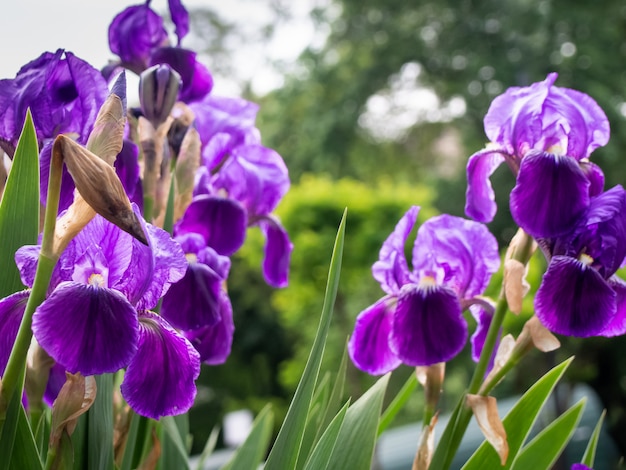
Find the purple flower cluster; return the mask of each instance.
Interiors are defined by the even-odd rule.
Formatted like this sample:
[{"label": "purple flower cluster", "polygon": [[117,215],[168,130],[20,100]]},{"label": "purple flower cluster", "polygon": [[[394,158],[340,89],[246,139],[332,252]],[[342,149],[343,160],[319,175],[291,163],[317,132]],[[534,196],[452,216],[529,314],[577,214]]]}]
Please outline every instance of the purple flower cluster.
[{"label": "purple flower cluster", "polygon": [[[148,237],[148,248],[100,217],[94,218],[65,249],[55,269],[47,297],[33,315],[33,335],[57,364],[51,369],[46,398],[53,401],[64,380],[64,371],[93,375],[126,369],[120,392],[137,413],[154,418],[185,412],[193,402],[200,363],[222,364],[229,356],[234,332],[233,313],[226,287],[231,257],[243,244],[249,227],[258,227],[266,240],[262,272],[267,283],[275,287],[287,286],[292,245],[287,233],[273,212],[290,187],[288,171],[280,155],[263,145],[255,122],[258,106],[242,99],[211,96],[213,79],[207,68],[199,62],[196,53],[180,46],[189,29],[189,15],[179,0],[167,1],[178,42],[170,44],[163,18],[151,8],[149,1],[127,8],[113,19],[109,29],[109,47],[119,58],[100,72],[68,52],[46,53],[22,68],[14,79],[0,80],[0,147],[12,156],[29,106],[32,112],[41,150],[42,202],[45,202],[52,144],[58,134],[69,134],[82,144],[87,144],[97,114],[109,92],[107,84],[124,68],[141,75],[141,109],[132,111],[121,150],[114,167],[138,215],[149,196],[162,212],[148,215],[144,230]],[[0,300],[0,372],[5,368],[28,297],[28,290]],[[172,236],[155,225],[163,222],[170,178],[178,178],[178,161],[185,159],[182,178],[190,182],[186,202],[174,202],[180,213],[174,218]],[[32,287],[40,246],[21,248],[15,256],[24,284]],[[62,212],[74,201],[74,185],[69,173],[63,177],[59,207]],[[144,150],[151,147],[161,159],[153,165]],[[147,184],[148,173],[154,170],[153,179]],[[172,187],[182,191],[178,179]]]},{"label": "purple flower cluster", "polygon": [[626,192],[620,185],[604,191],[604,176],[600,168],[588,160],[593,150],[606,144],[609,138],[609,123],[604,113],[593,99],[579,91],[553,86],[557,76],[553,72],[543,81],[524,88],[511,88],[493,101],[484,121],[486,133],[491,142],[487,147],[471,156],[467,169],[468,179],[466,213],[476,220],[487,222],[493,218],[496,208],[489,177],[501,162],[506,161],[516,177],[516,184],[510,195],[511,214],[518,225],[537,240],[549,263],[535,299],[536,315],[547,328],[556,333],[583,337],[596,335],[613,336],[626,333],[626,285],[614,274],[623,265],[626,254]]},{"label": "purple flower cluster", "polygon": [[[387,295],[359,314],[348,347],[350,356],[357,367],[371,374],[384,374],[402,363],[412,366],[423,366],[448,361],[458,354],[467,343],[468,328],[461,311],[477,302],[476,297],[483,293],[493,273],[499,268],[500,260],[496,240],[483,224],[447,215],[443,215],[430,219],[419,228],[413,248],[412,267],[409,271],[404,252],[407,239],[416,221],[419,207],[412,207],[399,222],[380,250],[379,260],[372,266],[373,275]],[[482,341],[476,335],[473,341]]]}]

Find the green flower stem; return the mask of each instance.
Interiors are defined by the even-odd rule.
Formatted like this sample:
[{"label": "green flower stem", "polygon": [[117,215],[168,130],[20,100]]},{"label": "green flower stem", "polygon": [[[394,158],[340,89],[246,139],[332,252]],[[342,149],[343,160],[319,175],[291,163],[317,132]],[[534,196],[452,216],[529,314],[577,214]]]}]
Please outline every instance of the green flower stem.
[{"label": "green flower stem", "polygon": [[[48,190],[42,244],[34,281],[16,339],[8,361],[2,381],[2,387],[0,391],[0,396],[3,403],[8,404],[16,392],[21,394],[23,389],[23,380],[28,350],[32,339],[32,316],[36,308],[44,301],[49,285],[53,270],[60,255],[54,252],[54,238],[60,193],[63,161],[53,153],[50,169]],[[0,428],[4,423],[6,410],[2,409],[0,416]]]},{"label": "green flower stem", "polygon": [[[502,289],[487,335],[479,360],[466,393],[461,396],[460,402],[457,407],[448,426],[454,426],[452,436],[446,449],[437,448],[435,454],[445,452],[444,464],[439,468],[446,469],[450,468],[453,459],[459,447],[472,416],[472,410],[464,404],[467,394],[477,394],[486,395],[498,382],[490,381],[487,387],[481,388],[489,362],[493,354],[500,330],[508,309],[508,303]],[[523,234],[522,241],[513,249],[512,258],[526,265],[532,255],[534,239],[526,234]],[[515,365],[511,364],[502,374],[497,377],[498,381]]]}]

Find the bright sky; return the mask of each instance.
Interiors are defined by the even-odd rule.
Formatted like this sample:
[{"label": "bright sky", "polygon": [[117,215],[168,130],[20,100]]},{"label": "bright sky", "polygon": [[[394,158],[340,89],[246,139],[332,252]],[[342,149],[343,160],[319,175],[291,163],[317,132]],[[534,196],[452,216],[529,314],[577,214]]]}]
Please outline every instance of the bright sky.
[{"label": "bright sky", "polygon": [[[0,78],[13,78],[22,65],[37,57],[44,51],[53,51],[61,47],[71,51],[97,68],[104,66],[108,60],[114,58],[108,47],[108,26],[114,16],[128,6],[144,2],[136,0],[19,0],[4,3],[0,21]],[[280,79],[275,72],[264,67],[268,57],[272,59],[293,60],[314,38],[313,26],[308,19],[308,13],[314,5],[320,4],[320,0],[294,0],[289,4],[295,19],[280,30],[270,47],[260,52],[253,43],[237,53],[241,56],[236,62],[242,78],[256,77],[253,85],[256,92],[265,92],[280,85]],[[265,1],[241,0],[183,0],[185,6],[190,9],[203,6],[213,7],[226,19],[248,26],[261,23],[270,17]],[[215,91],[224,94],[237,94],[238,90],[230,84],[217,82]],[[151,6],[158,12],[167,11],[167,0],[153,0]]]}]

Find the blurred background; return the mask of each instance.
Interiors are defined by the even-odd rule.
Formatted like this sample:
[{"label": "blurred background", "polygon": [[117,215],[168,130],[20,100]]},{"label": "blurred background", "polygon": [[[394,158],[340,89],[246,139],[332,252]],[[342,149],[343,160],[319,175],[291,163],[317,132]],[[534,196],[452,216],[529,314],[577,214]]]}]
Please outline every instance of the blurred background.
[{"label": "blurred background", "polygon": [[[264,284],[260,272],[262,236],[253,232],[234,261],[228,286],[237,324],[232,355],[224,366],[204,368],[200,378],[198,400],[191,414],[195,453],[200,451],[211,430],[228,412],[245,409],[255,413],[271,401],[280,423],[306,361],[319,318],[333,240],[344,206],[349,208],[345,252],[338,299],[326,353],[325,369],[336,370],[357,313],[383,295],[369,272],[382,243],[409,205],[421,205],[420,221],[441,212],[463,215],[466,159],[486,144],[482,121],[492,99],[510,86],[527,86],[556,70],[558,86],[578,89],[592,96],[606,112],[612,128],[610,144],[595,151],[591,158],[605,170],[607,188],[625,182],[626,173],[626,4],[620,0],[431,0],[241,0],[225,2],[194,0],[185,2],[192,15],[191,35],[182,44],[201,52],[217,83],[214,93],[243,97],[261,104],[257,122],[265,145],[276,149],[288,164],[293,186],[277,211],[295,243],[289,288],[274,291]],[[533,354],[497,389],[500,397],[523,392],[541,373],[573,353],[577,357],[567,376],[570,383],[584,382],[593,388],[608,411],[607,428],[624,456],[626,449],[626,338],[560,338],[563,347],[554,354]],[[11,10],[0,20],[2,50],[7,56],[1,77],[13,77],[26,58],[34,58],[46,48],[67,47],[99,68],[106,63],[106,27],[116,13],[133,2],[111,1],[109,17],[85,2],[66,0],[53,3],[65,16],[44,23],[53,30],[68,29],[79,16],[91,33],[54,43],[50,37],[31,54],[20,53],[21,63],[11,63],[15,51],[7,46],[12,31]],[[504,249],[514,232],[506,198],[515,181],[505,165],[492,177],[500,207],[495,221],[489,225]],[[468,349],[448,366],[443,407],[452,407],[472,371]],[[357,398],[374,380],[349,365],[346,394]],[[421,405],[418,392],[396,424],[419,421]],[[544,267],[542,256],[535,254],[529,280],[535,290]],[[389,392],[396,392],[413,370],[403,367],[394,372]],[[533,308],[529,301],[521,318],[510,318],[506,328],[516,334]],[[96,41],[105,52],[78,49]],[[153,1],[152,7],[165,12],[166,2]],[[76,10],[81,8],[91,9],[93,21]],[[73,48],[67,41],[78,39],[81,46]]]}]

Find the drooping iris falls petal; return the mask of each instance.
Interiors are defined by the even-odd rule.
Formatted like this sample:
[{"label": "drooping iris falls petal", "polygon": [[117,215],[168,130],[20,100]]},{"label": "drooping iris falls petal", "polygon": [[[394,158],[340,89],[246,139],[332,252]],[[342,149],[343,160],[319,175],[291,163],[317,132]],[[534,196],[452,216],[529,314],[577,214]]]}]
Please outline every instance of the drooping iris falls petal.
[{"label": "drooping iris falls petal", "polygon": [[84,375],[93,375],[116,371],[128,364],[135,353],[137,347],[138,327],[137,313],[134,308],[122,294],[116,290],[74,282],[62,282],[54,291],[35,311],[32,325],[33,333],[38,342],[55,361],[65,366],[67,370],[74,373],[80,372]]},{"label": "drooping iris falls petal", "polygon": [[512,216],[516,223],[532,236],[540,238],[550,238],[559,236],[570,231],[589,205],[590,201],[589,192],[590,183],[575,159],[567,156],[560,156],[542,152],[533,152],[525,157],[522,161],[516,184],[511,193],[510,205]]},{"label": "drooping iris falls petal", "polygon": [[536,295],[535,306],[537,316],[544,325],[552,332],[571,336],[586,337],[601,334],[613,319],[616,313],[616,293],[597,271],[587,263],[565,256],[554,256],[551,261]]},{"label": "drooping iris falls petal", "polygon": [[155,419],[166,416],[184,413],[192,406],[196,393],[195,381],[200,371],[200,357],[189,341],[179,334],[161,317],[150,312],[145,312],[140,315],[138,349],[127,369],[121,387],[122,394],[130,406],[140,415]]},{"label": "drooping iris falls petal", "polygon": [[348,352],[354,364],[360,369],[374,375],[379,375],[391,371],[400,365],[401,361],[390,346],[390,338],[393,322],[395,307],[395,299],[388,297],[384,297],[358,315],[353,333],[348,344]]},{"label": "drooping iris falls petal", "polygon": [[468,333],[467,324],[462,315],[462,309],[456,294],[451,290],[443,286],[429,286],[407,285],[403,289],[399,297],[390,338],[391,348],[404,363],[411,366],[424,366],[447,361],[456,356],[465,345]]}]

